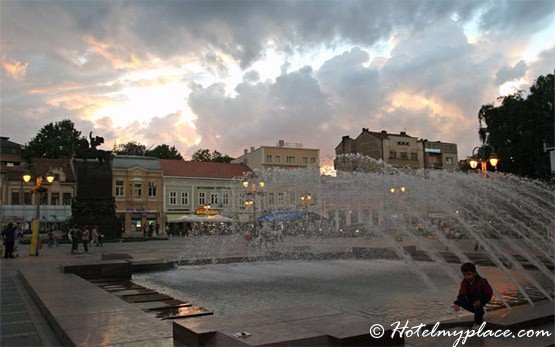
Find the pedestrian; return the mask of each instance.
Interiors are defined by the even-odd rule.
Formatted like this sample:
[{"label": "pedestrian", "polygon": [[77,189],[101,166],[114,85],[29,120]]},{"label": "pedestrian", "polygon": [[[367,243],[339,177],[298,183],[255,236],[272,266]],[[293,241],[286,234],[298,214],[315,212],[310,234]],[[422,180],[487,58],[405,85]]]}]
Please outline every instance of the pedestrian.
[{"label": "pedestrian", "polygon": [[460,286],[459,293],[453,307],[454,311],[459,311],[461,307],[470,312],[474,313],[474,324],[473,328],[478,328],[484,321],[483,317],[485,313],[484,306],[491,300],[493,293],[492,289],[487,280],[483,278],[477,273],[475,264],[469,262],[462,264],[461,271],[463,275],[463,279]]},{"label": "pedestrian", "polygon": [[81,238],[85,253],[88,253],[88,248],[90,240],[90,234],[89,227],[87,226],[84,227]]},{"label": "pedestrian", "polygon": [[71,252],[73,254],[78,254],[78,247],[80,240],[81,242],[80,236],[81,238],[81,230],[76,226],[78,225],[74,225],[72,229],[70,229],[68,233],[68,237],[72,243]]},{"label": "pedestrian", "polygon": [[97,226],[94,226],[92,229],[92,244],[96,245],[94,246],[99,246],[99,242],[98,240],[99,236],[97,228]]},{"label": "pedestrian", "polygon": [[103,241],[104,237],[105,237],[103,233],[99,233],[98,236],[98,241],[97,245],[100,247],[103,247]]},{"label": "pedestrian", "polygon": [[157,224],[156,227],[156,234],[158,238],[160,235],[160,224]]},{"label": "pedestrian", "polygon": [[3,244],[5,248],[4,258],[15,258],[14,253],[13,255],[15,243],[17,231],[15,225],[14,227],[13,223],[9,223],[2,231]]}]

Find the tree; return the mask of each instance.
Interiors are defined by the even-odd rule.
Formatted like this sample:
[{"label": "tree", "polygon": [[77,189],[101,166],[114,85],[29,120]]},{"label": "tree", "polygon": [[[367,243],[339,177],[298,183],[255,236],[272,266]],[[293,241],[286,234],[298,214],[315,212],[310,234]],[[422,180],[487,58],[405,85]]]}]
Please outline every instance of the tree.
[{"label": "tree", "polygon": [[81,132],[75,129],[75,125],[71,120],[67,119],[54,123],[50,123],[43,127],[35,137],[27,144],[25,149],[23,152],[23,158],[30,163],[31,158],[71,158],[74,154],[80,139]]},{"label": "tree", "polygon": [[193,161],[216,162],[223,162],[227,163],[232,162],[230,161],[234,159],[228,155],[223,154],[218,151],[215,150],[211,153],[209,149],[199,149],[192,155],[192,159]]},{"label": "tree", "polygon": [[146,146],[141,144],[137,142],[132,141],[124,144],[120,144],[116,146],[114,146],[113,152],[118,155],[134,155],[141,156],[145,155],[146,150]]},{"label": "tree", "polygon": [[166,144],[162,144],[155,147],[154,149],[146,151],[145,155],[151,157],[155,157],[161,159],[176,159],[183,160],[183,158],[176,148],[175,146],[170,147]]},{"label": "tree", "polygon": [[546,76],[540,76],[530,88],[530,93],[525,100],[521,92],[498,98],[501,103],[497,108],[491,104],[481,106],[478,117],[480,125],[479,135],[482,142],[492,145],[496,150],[501,160],[499,169],[504,172],[512,173],[518,175],[547,180],[551,178],[549,155],[543,148],[544,142],[551,145],[555,142],[553,129],[554,121],[554,75],[550,74]]}]

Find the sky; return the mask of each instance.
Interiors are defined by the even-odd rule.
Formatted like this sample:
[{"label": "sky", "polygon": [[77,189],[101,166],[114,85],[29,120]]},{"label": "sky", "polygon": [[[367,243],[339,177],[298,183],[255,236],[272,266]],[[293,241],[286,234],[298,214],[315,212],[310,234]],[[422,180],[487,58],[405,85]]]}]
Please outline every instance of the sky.
[{"label": "sky", "polygon": [[496,102],[498,96],[527,90],[538,76],[553,72],[555,65],[555,0],[502,1],[498,0],[380,1],[286,1],[19,1],[1,0],[0,5],[0,50],[1,60],[0,101],[0,133],[18,143],[27,144],[47,123],[70,119],[84,135],[104,136],[104,149],[111,149],[116,144],[137,141],[149,147],[164,144],[174,146],[188,159],[198,148],[208,148],[236,157],[242,154],[244,148],[274,145],[281,139],[321,150],[321,160],[324,165],[331,165],[335,148],[343,135],[358,136],[363,127],[374,131],[407,132],[410,136],[458,144],[459,158],[465,158],[479,142],[477,117],[481,105]]}]

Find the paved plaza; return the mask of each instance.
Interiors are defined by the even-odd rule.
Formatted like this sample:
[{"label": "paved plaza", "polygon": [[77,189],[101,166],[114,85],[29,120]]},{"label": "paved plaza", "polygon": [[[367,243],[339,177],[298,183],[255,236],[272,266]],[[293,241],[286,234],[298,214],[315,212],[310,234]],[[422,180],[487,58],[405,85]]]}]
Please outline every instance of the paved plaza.
[{"label": "paved plaza", "polygon": [[[101,254],[128,254],[136,260],[157,258],[172,262],[196,259],[263,256],[272,252],[310,252],[314,253],[337,252],[351,252],[353,247],[382,248],[389,247],[384,239],[358,237],[326,239],[299,237],[285,237],[283,241],[267,247],[252,247],[239,235],[220,236],[174,237],[166,240],[153,240],[142,242],[105,243],[103,247],[91,247],[89,253],[71,254],[69,244],[43,248],[39,257],[29,257],[29,245],[18,245],[20,257],[13,259],[1,259],[1,311],[2,315],[1,346],[35,346],[68,344],[59,339],[60,333],[48,323],[29,294],[17,272],[26,274],[26,280],[36,294],[45,298],[45,304],[52,314],[60,316],[58,320],[66,330],[63,335],[79,345],[124,345],[139,338],[143,346],[180,345],[179,341],[173,341],[171,325],[168,321],[161,321],[141,316],[142,312],[129,308],[129,304],[106,293],[94,301],[83,301],[80,290],[97,296],[98,289],[88,282],[72,274],[64,274],[59,271],[60,266],[102,263]],[[142,334],[130,335],[101,324],[107,313],[116,325],[141,330]],[[453,241],[463,252],[473,252],[474,244],[472,240]],[[440,251],[445,250],[445,245],[426,239],[422,239],[428,248]],[[79,324],[75,324],[76,318],[88,327],[86,333],[81,336]],[[408,345],[425,345],[424,341],[411,339],[404,342]],[[546,340],[528,340],[538,346],[549,345]],[[543,324],[536,327],[553,330],[553,323]],[[508,342],[490,340],[488,345],[503,345]],[[414,246],[409,242],[402,242],[401,246]],[[360,318],[350,317],[345,321]],[[202,317],[193,319],[202,322]],[[367,322],[359,322],[362,327]],[[86,319],[94,319],[87,323]]]}]

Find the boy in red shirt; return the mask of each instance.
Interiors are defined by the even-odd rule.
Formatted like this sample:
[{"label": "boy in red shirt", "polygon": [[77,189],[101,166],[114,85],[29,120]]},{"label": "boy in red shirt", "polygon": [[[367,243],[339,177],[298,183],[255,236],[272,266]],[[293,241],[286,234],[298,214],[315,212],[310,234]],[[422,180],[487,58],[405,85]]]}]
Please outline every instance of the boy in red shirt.
[{"label": "boy in red shirt", "polygon": [[491,300],[493,293],[492,289],[487,280],[479,275],[476,271],[476,266],[472,263],[464,263],[461,267],[461,271],[464,277],[462,281],[457,299],[454,303],[453,307],[455,311],[459,311],[461,307],[473,313],[474,313],[474,319],[475,327],[480,326],[484,321],[483,317],[485,312],[483,307]]}]

